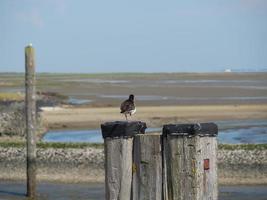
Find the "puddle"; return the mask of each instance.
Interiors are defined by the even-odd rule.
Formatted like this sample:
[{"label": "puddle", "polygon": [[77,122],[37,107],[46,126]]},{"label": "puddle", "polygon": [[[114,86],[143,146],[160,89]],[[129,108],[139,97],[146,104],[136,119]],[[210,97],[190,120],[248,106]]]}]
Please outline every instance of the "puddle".
[{"label": "puddle", "polygon": [[68,104],[75,105],[79,105],[88,104],[92,102],[92,100],[86,99],[81,99],[70,97],[67,101]]}]

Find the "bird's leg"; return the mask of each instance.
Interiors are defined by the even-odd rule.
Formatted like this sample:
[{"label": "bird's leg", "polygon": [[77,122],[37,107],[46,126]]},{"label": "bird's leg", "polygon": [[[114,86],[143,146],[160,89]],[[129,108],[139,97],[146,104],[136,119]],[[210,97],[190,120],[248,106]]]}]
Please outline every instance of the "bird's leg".
[{"label": "bird's leg", "polygon": [[125,114],[126,121],[128,121],[127,116],[127,114]]}]

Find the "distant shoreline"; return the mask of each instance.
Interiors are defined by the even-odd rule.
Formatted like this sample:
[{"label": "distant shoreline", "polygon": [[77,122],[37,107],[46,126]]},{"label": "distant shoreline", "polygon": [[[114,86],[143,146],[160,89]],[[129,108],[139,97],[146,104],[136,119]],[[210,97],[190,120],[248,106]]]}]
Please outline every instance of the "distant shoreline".
[{"label": "distant shoreline", "polygon": [[[229,73],[220,72],[216,73],[108,73],[98,74],[80,73],[76,74],[68,73],[43,73],[37,74],[37,91],[47,94],[54,94],[59,97],[65,97],[68,104],[68,98],[76,101],[75,106],[90,107],[119,107],[120,103],[131,93],[135,94],[136,98],[136,102],[138,106],[171,106],[206,105],[220,105],[225,104],[229,105],[262,104],[267,104],[267,98],[266,94],[267,86],[267,72],[261,73]],[[24,93],[24,74],[6,74],[0,73],[0,93]]]},{"label": "distant shoreline", "polygon": [[[249,71],[243,70],[245,71],[239,70],[234,70],[234,68],[231,72],[219,71],[175,71],[161,72],[163,71],[155,72],[133,72],[135,71],[129,72],[122,72],[124,71],[118,72],[36,72],[36,74],[45,75],[91,75],[119,75],[124,74],[122,75],[128,74],[133,75],[146,74],[144,75],[167,74],[252,74],[267,73],[267,69],[260,70],[254,71]],[[0,75],[23,75],[26,73],[23,71],[18,72],[10,71],[11,72],[6,71],[0,71]]]}]

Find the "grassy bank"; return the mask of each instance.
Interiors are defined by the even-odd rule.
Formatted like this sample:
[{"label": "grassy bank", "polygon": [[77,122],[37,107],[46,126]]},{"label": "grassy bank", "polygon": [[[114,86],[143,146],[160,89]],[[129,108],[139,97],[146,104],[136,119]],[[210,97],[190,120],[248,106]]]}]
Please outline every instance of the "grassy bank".
[{"label": "grassy bank", "polygon": [[[61,148],[65,149],[70,148],[81,149],[90,147],[99,148],[103,148],[103,144],[97,143],[65,143],[47,142],[38,142],[37,145],[38,148],[45,148],[43,149],[50,148]],[[219,144],[218,147],[219,149],[224,150],[267,150],[267,144]],[[16,142],[8,141],[0,141],[0,147],[8,148],[10,147],[21,148],[26,146],[26,143],[21,141],[14,141]]]},{"label": "grassy bank", "polygon": [[266,150],[267,148],[267,144],[233,144],[235,145],[231,144],[219,144],[219,149],[226,150]]},{"label": "grassy bank", "polygon": [[[38,142],[37,144],[37,148],[45,148],[43,149],[52,148],[61,148],[65,149],[69,148],[80,149],[91,147],[96,148],[103,148],[103,144],[95,143],[59,143],[49,142],[51,143],[43,142]],[[16,141],[17,142],[5,141],[0,141],[0,147],[8,148],[12,147],[17,148],[21,148],[26,147],[26,142]]]},{"label": "grassy bank", "polygon": [[24,99],[24,94],[18,93],[6,93],[2,92],[1,94],[0,92],[0,101],[20,101]]}]

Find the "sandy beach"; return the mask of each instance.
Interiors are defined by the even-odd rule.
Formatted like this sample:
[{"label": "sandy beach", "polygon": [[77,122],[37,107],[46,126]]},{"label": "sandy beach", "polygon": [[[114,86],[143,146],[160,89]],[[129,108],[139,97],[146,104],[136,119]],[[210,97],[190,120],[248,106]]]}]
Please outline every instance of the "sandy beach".
[{"label": "sandy beach", "polygon": [[[145,121],[149,127],[159,127],[167,123],[182,123],[203,122],[219,120],[249,119],[267,119],[267,104],[253,105],[249,104],[247,105],[217,105],[173,106],[143,106],[137,107],[137,113],[129,120],[138,120]],[[125,120],[124,116],[119,113],[119,107],[107,107],[91,108],[93,107],[81,108],[67,107],[60,109],[54,109],[45,111],[41,114],[50,129],[66,129],[89,128],[99,128],[100,124],[108,121],[121,120]]]}]

